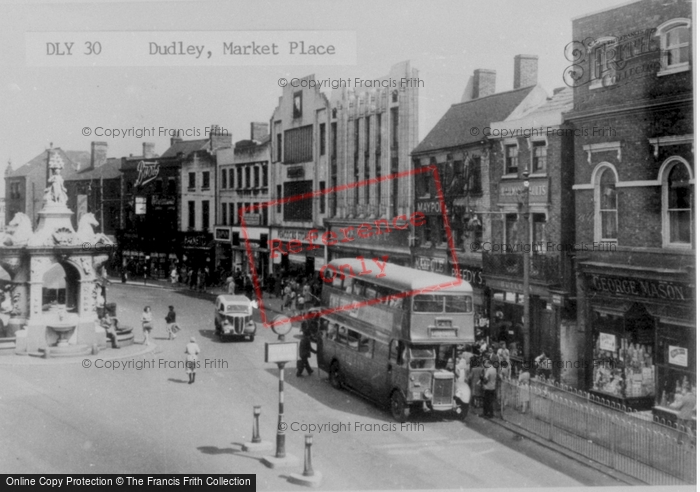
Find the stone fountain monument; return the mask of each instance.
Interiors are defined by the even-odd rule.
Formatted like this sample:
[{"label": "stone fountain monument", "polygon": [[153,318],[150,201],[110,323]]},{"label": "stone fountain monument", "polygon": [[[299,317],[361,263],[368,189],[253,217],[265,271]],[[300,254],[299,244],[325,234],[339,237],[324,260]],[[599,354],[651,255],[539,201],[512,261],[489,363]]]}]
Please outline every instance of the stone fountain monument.
[{"label": "stone fountain monument", "polygon": [[[10,318],[5,335],[15,335],[15,353],[23,355],[56,356],[75,356],[95,353],[104,345],[104,329],[98,326],[96,307],[98,273],[109,257],[105,246],[113,244],[105,235],[95,233],[92,227],[97,224],[93,214],[85,214],[80,220],[78,231],[73,230],[71,219],[73,213],[67,206],[67,195],[61,174],[64,164],[58,152],[50,151],[48,185],[45,191],[36,231],[32,231],[31,219],[22,213],[17,213],[8,226],[8,231],[0,240],[0,265],[9,273],[12,282],[9,294],[11,301],[0,304],[0,311]],[[44,303],[44,273],[59,263],[65,272],[65,299]],[[101,243],[105,247],[95,246]]]}]

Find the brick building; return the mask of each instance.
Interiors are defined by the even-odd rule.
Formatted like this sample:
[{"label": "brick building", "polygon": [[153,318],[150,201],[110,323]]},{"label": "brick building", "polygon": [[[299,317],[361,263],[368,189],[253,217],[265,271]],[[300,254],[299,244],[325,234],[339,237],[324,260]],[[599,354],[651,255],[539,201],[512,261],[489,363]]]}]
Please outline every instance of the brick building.
[{"label": "brick building", "polygon": [[[65,164],[62,174],[64,180],[71,178],[75,173],[90,167],[93,156],[90,151],[78,151],[64,150],[59,147],[51,148],[42,152],[25,164],[14,170],[8,166],[5,176],[6,195],[6,210],[5,219],[8,224],[17,212],[22,212],[29,216],[34,225],[38,220],[38,213],[42,208],[44,191],[47,186],[48,168],[48,159],[51,151],[56,152]],[[106,145],[104,149],[106,156]]]},{"label": "brick building", "polygon": [[[301,196],[316,190],[324,189],[327,185],[329,155],[327,148],[329,121],[329,102],[317,86],[309,88],[309,84],[315,77],[311,75],[298,80],[297,88],[290,84],[285,87],[271,118],[271,149],[272,167],[271,178],[273,198],[277,200]],[[324,266],[324,248],[320,241],[324,226],[323,221],[327,216],[326,197],[310,197],[302,200],[296,199],[270,207],[269,215],[271,240],[280,252],[271,251],[271,259],[276,268],[289,273],[295,272],[310,275]]]},{"label": "brick building", "polygon": [[[695,269],[693,79],[690,63],[692,56],[691,6],[690,2],[642,0],[573,19],[573,37],[582,55],[575,65],[574,109],[568,119],[579,132],[575,142],[576,243],[585,246],[577,253],[578,329],[583,335],[577,341],[577,352],[586,356],[587,363],[581,376],[586,390],[629,407],[652,411],[659,416],[674,419],[679,398],[696,387]],[[610,364],[591,363],[603,359]]]},{"label": "brick building", "polygon": [[92,142],[90,166],[80,170],[65,179],[64,184],[67,190],[68,200],[67,207],[75,212],[72,221],[76,228],[81,218],[86,213],[93,213],[99,223],[95,230],[110,236],[114,241],[117,230],[121,228],[122,198],[121,171],[122,159],[107,157],[107,144],[103,142]]},{"label": "brick building", "polygon": [[215,239],[217,243],[217,264],[229,271],[237,269],[248,272],[248,258],[240,216],[244,210],[248,210],[243,218],[245,220],[247,237],[255,259],[257,272],[265,275],[271,272],[268,247],[270,207],[260,207],[256,212],[249,208],[256,204],[265,203],[271,199],[270,148],[269,124],[252,122],[250,139],[238,141],[233,147],[222,148],[217,151],[217,159],[219,178],[218,206],[220,211],[217,225],[215,229]]},{"label": "brick building", "polygon": [[[330,105],[329,140],[326,154],[330,154],[329,176],[326,184],[333,188],[411,170],[410,152],[418,143],[418,84],[410,82],[418,80],[418,71],[407,61],[392,66],[388,76],[376,80],[387,87],[365,89],[338,88],[332,92]],[[412,178],[405,177],[359,186],[327,195],[328,217],[325,223],[329,233],[345,238],[340,229],[347,229],[353,241],[346,243],[340,242],[328,247],[329,260],[346,257],[387,255],[390,262],[402,265],[411,265],[409,242],[410,230],[393,228],[390,233],[374,234],[364,238],[355,232],[362,223],[369,224],[374,228],[382,227],[385,232],[395,217],[405,216],[403,221],[412,213]]]},{"label": "brick building", "polygon": [[[484,130],[493,122],[507,119],[510,115],[523,113],[525,109],[539,105],[546,100],[546,91],[537,85],[536,70],[522,70],[522,76],[530,78],[517,79],[513,90],[495,94],[496,71],[477,69],[469,80],[461,102],[453,105],[436,125],[412,152],[413,166],[417,168],[429,165],[437,165],[454,243],[461,277],[473,284],[476,320],[481,329],[477,329],[477,336],[487,336],[489,294],[485,289],[485,278],[482,263],[481,244],[491,239],[491,197],[493,188],[490,171],[496,163],[493,151],[497,146]],[[438,198],[435,180],[431,173],[422,173],[415,176],[415,210],[426,214],[428,223],[416,230],[412,250],[414,268],[455,276],[455,267],[448,245],[444,219]]]},{"label": "brick building", "polygon": [[[490,333],[492,339],[506,342],[515,361],[529,360],[543,352],[555,361],[574,358],[569,338],[575,333],[575,286],[573,272],[572,250],[574,241],[573,174],[573,131],[564,122],[565,114],[573,108],[573,91],[569,88],[556,89],[553,96],[522,111],[515,111],[505,120],[491,123],[492,140],[491,164],[489,172],[491,214],[486,218],[491,225],[490,241],[484,243],[483,254],[484,275],[490,294]],[[554,375],[574,384],[576,375],[555,365]],[[525,288],[525,255],[529,256],[529,289]],[[518,70],[522,59],[516,57],[516,76],[525,72]],[[526,336],[529,342],[530,354],[524,353]],[[525,302],[529,307],[529,323],[526,324]]]}]

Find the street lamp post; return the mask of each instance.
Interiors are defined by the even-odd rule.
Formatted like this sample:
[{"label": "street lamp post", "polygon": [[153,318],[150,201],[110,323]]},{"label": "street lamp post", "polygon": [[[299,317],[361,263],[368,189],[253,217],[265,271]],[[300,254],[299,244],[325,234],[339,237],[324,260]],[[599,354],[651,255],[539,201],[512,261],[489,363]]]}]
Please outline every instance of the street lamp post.
[{"label": "street lamp post", "polygon": [[530,262],[530,249],[532,245],[531,236],[529,205],[529,173],[526,169],[522,174],[524,181],[522,206],[523,220],[526,230],[525,239],[528,246],[523,248],[523,290],[524,298],[523,331],[523,358],[526,362],[530,357]]}]

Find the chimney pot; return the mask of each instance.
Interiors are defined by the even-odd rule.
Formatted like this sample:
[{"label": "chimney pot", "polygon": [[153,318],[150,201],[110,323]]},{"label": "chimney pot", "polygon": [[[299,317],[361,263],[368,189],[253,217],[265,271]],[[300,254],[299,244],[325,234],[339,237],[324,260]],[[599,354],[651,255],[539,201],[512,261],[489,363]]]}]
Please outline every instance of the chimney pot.
[{"label": "chimney pot", "polygon": [[473,95],[472,99],[475,99],[488,96],[495,93],[496,75],[496,71],[487,69],[475,69],[473,77]]},{"label": "chimney pot", "polygon": [[538,56],[536,55],[519,54],[514,57],[514,89],[518,89],[533,86],[537,84],[538,74]]}]

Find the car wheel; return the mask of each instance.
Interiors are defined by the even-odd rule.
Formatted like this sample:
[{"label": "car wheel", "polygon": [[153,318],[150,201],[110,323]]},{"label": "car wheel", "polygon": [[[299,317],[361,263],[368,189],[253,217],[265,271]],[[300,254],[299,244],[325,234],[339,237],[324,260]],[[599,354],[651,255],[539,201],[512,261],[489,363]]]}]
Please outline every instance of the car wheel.
[{"label": "car wheel", "polygon": [[402,423],[407,421],[410,414],[410,408],[407,404],[403,396],[400,391],[396,390],[392,393],[390,402],[392,417],[398,422]]},{"label": "car wheel", "polygon": [[329,374],[329,379],[332,386],[336,389],[340,390],[344,387],[343,381],[343,377],[338,363],[334,362],[331,366]]}]

